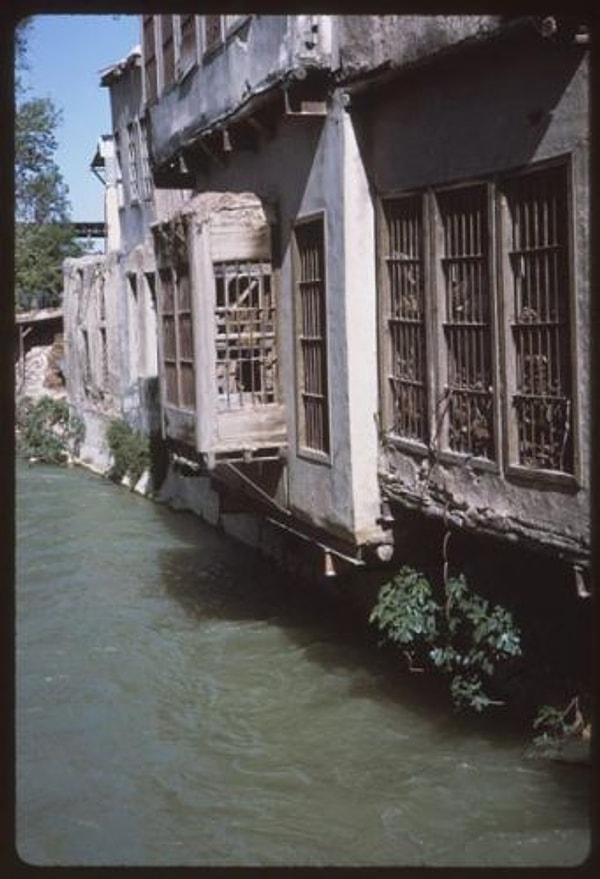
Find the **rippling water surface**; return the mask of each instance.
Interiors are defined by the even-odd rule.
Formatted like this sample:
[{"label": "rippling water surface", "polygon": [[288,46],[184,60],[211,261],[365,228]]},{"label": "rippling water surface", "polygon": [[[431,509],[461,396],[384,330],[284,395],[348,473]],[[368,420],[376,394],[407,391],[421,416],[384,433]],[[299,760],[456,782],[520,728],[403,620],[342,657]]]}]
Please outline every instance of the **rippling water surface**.
[{"label": "rippling water surface", "polygon": [[490,725],[474,725],[451,715],[414,682],[392,676],[384,658],[332,614],[332,603],[304,594],[257,557],[193,517],[164,509],[84,471],[25,466],[17,472],[17,846],[21,857],[29,863],[71,865],[571,865],[583,861],[589,849],[589,782],[587,769],[534,762],[524,757],[524,742]]}]

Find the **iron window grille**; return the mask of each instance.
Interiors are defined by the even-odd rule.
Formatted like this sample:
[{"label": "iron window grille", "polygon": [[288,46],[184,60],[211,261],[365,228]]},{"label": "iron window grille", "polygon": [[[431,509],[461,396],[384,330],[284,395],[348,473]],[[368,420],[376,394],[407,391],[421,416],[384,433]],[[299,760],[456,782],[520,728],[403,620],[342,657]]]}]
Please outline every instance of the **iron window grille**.
[{"label": "iron window grille", "polygon": [[173,20],[171,15],[160,15],[161,26],[162,46],[162,85],[164,89],[175,80],[175,55],[173,31]]},{"label": "iron window grille", "polygon": [[128,153],[128,178],[130,202],[134,202],[139,200],[138,174],[138,155],[137,144],[136,127],[134,123],[130,123],[127,127]]},{"label": "iron window grille", "polygon": [[441,220],[441,276],[443,287],[441,294],[444,311],[443,336],[445,343],[446,392],[447,417],[446,426],[447,445],[451,451],[491,459],[495,456],[491,307],[487,189],[483,184],[437,192],[437,203]]},{"label": "iron window grille", "polygon": [[521,466],[567,472],[573,472],[573,445],[571,425],[571,370],[569,286],[569,229],[567,172],[565,164],[514,177],[504,184],[510,224],[508,253],[512,344],[515,363],[512,404],[516,426],[517,461]]},{"label": "iron window grille", "polygon": [[295,229],[295,238],[297,250],[298,276],[297,284],[299,383],[300,416],[299,433],[300,445],[308,449],[329,454],[330,446],[328,408],[326,291],[324,233],[323,218],[300,223]]},{"label": "iron window grille", "polygon": [[214,265],[216,296],[215,319],[216,345],[216,373],[217,395],[220,408],[227,410],[266,405],[277,401],[276,309],[269,263],[253,261],[249,262],[221,262]]},{"label": "iron window grille", "polygon": [[141,164],[141,187],[143,198],[146,200],[151,199],[153,194],[153,182],[149,158],[147,134],[147,127],[145,117],[138,120],[139,149]]},{"label": "iron window grille", "polygon": [[222,26],[222,16],[213,14],[203,16],[204,30],[204,52],[208,53],[213,51],[221,45],[223,37]]},{"label": "iron window grille", "polygon": [[165,398],[167,403],[182,409],[195,409],[195,372],[190,279],[187,265],[180,264],[177,269],[169,268],[162,269],[159,273],[159,286],[161,307],[162,349],[163,368],[165,380]]},{"label": "iron window grille", "polygon": [[391,395],[391,429],[395,435],[428,442],[426,335],[425,323],[424,252],[422,210],[421,196],[407,196],[389,200],[384,205],[386,232],[386,248],[384,259],[386,270],[386,319],[388,346],[387,382]]},{"label": "iron window grille", "polygon": [[154,16],[143,16],[143,35],[144,69],[145,95],[147,102],[153,102],[157,97],[157,71],[155,41],[154,24]]},{"label": "iron window grille", "polygon": [[179,47],[178,70],[181,76],[196,62],[196,17],[192,14],[179,15]]}]

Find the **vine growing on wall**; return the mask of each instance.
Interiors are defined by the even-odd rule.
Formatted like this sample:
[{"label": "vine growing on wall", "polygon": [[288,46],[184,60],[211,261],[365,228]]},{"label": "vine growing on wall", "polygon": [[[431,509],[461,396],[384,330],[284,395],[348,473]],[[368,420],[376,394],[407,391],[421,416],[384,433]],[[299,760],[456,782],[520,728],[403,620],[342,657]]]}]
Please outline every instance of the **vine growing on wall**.
[{"label": "vine growing on wall", "polygon": [[405,565],[392,580],[381,588],[369,619],[383,633],[383,641],[399,646],[405,655],[410,670],[436,669],[448,677],[453,701],[457,707],[469,707],[479,712],[491,704],[503,704],[491,697],[490,692],[498,666],[521,654],[520,633],[509,611],[488,601],[470,589],[463,574],[446,579],[442,594],[436,595],[430,581],[421,573]]}]

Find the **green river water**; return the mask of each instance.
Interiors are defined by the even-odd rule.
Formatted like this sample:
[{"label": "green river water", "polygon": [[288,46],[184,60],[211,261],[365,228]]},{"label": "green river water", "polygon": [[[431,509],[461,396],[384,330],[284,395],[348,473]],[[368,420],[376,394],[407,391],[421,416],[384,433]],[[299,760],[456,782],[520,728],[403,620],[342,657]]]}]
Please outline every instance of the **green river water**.
[{"label": "green river water", "polygon": [[16,673],[16,846],[21,859],[38,865],[253,866],[506,866],[575,865],[585,858],[590,848],[590,769],[535,761],[525,755],[527,739],[500,724],[457,717],[415,677],[391,673],[388,660],[336,611],[332,601],[301,588],[255,554],[190,515],[165,509],[82,470],[23,466],[17,472]]}]

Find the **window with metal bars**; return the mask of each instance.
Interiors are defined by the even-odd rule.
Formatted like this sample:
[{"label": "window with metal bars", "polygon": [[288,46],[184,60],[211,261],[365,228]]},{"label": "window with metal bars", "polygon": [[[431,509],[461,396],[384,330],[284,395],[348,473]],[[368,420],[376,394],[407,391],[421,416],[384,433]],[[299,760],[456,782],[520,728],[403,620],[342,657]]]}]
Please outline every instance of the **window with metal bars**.
[{"label": "window with metal bars", "polygon": [[128,155],[128,174],[129,194],[130,202],[135,202],[139,200],[138,173],[138,145],[136,128],[135,123],[130,123],[127,127]]},{"label": "window with metal bars", "polygon": [[265,262],[236,262],[215,263],[214,268],[216,291],[215,323],[216,339],[216,377],[219,408],[228,410],[267,404],[277,401],[276,309],[271,279],[271,265]]},{"label": "window with metal bars", "polygon": [[387,378],[391,401],[389,422],[393,433],[401,437],[427,442],[428,438],[425,308],[422,196],[416,195],[391,199],[384,202],[385,232],[385,303],[388,347]]},{"label": "window with metal bars", "polygon": [[162,346],[162,356],[165,385],[165,398],[167,403],[182,409],[195,409],[195,377],[190,278],[187,265],[179,265],[177,269],[169,268],[162,269],[159,273],[159,289],[161,308]]},{"label": "window with metal bars", "polygon": [[141,189],[143,198],[147,200],[151,198],[153,193],[153,182],[149,158],[146,120],[141,117],[138,122],[139,147],[141,170]]},{"label": "window with metal bars", "polygon": [[516,456],[519,464],[526,467],[569,472],[573,470],[573,446],[571,426],[571,372],[568,219],[567,168],[563,165],[515,176],[504,184],[510,226],[508,239],[509,281],[512,295],[509,307],[512,314],[510,331],[515,363],[511,400],[516,426]]},{"label": "window with metal bars", "polygon": [[203,15],[204,31],[204,52],[211,52],[220,46],[222,42],[222,15]]},{"label": "window with metal bars", "polygon": [[143,41],[144,63],[145,98],[147,102],[155,101],[157,95],[157,71],[155,41],[154,26],[154,16],[143,16]]},{"label": "window with metal bars", "polygon": [[197,55],[196,48],[196,18],[193,14],[179,15],[179,52],[178,67],[180,75],[185,73],[196,60]]},{"label": "window with metal bars", "polygon": [[163,88],[167,86],[175,80],[175,56],[173,32],[173,19],[171,15],[160,15],[161,24],[162,44],[162,82]]},{"label": "window with metal bars", "polygon": [[441,293],[444,308],[443,337],[445,341],[447,428],[447,446],[453,451],[491,459],[495,457],[491,306],[487,188],[483,184],[438,192],[436,197],[441,220],[442,244],[440,258],[443,289]]},{"label": "window with metal bars", "polygon": [[327,348],[326,299],[324,228],[323,217],[300,223],[295,227],[295,238],[297,254],[297,311],[299,402],[299,440],[302,447],[329,455],[330,448],[328,405]]}]

